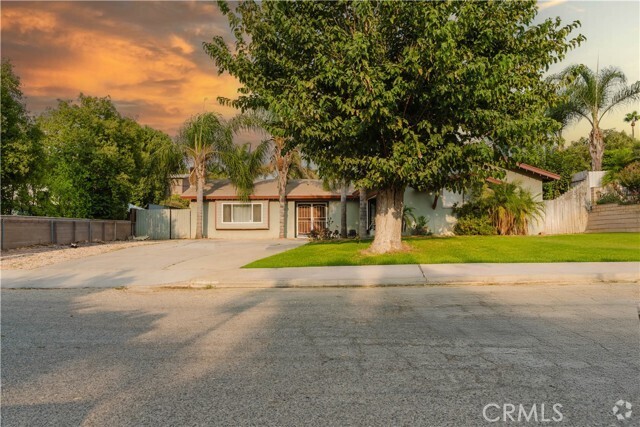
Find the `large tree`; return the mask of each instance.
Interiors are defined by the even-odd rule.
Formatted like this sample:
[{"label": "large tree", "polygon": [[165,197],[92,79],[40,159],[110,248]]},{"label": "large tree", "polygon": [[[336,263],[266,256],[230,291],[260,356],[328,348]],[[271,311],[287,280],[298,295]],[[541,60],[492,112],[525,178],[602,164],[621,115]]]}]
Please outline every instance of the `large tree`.
[{"label": "large tree", "polygon": [[604,116],[613,109],[632,101],[640,99],[640,80],[627,86],[625,74],[617,67],[607,67],[595,72],[584,65],[574,65],[567,68],[554,77],[560,84],[559,90],[564,99],[558,106],[557,111],[571,122],[586,119],[592,127],[589,136],[589,150],[591,157],[591,170],[598,171],[602,169],[602,161],[605,147],[604,142],[604,135],[600,125]]},{"label": "large tree", "polygon": [[179,166],[179,157],[161,158],[158,153],[173,146],[171,139],[159,131],[141,126],[135,121],[120,114],[109,97],[101,98],[80,95],[77,101],[59,101],[58,106],[47,111],[39,117],[39,124],[44,133],[43,141],[47,158],[47,171],[45,181],[51,196],[51,202],[47,214],[54,216],[111,219],[125,219],[129,203],[144,204],[158,202],[165,197],[169,174],[176,172]]},{"label": "large tree", "polygon": [[141,206],[145,206],[151,203],[158,203],[166,198],[169,192],[171,175],[181,170],[183,165],[182,157],[179,153],[172,151],[169,156],[165,156],[164,150],[174,145],[170,136],[163,132],[147,126],[137,128],[137,138],[140,144],[141,154],[141,166],[139,170],[139,176],[134,184],[134,188],[131,203]]},{"label": "large tree", "polygon": [[306,2],[240,2],[233,12],[226,3],[220,3],[221,11],[228,17],[235,40],[233,47],[219,36],[203,46],[222,72],[229,72],[243,84],[235,104],[242,108],[266,107],[281,118],[283,131],[324,170],[348,178],[357,186],[377,190],[376,233],[370,252],[379,253],[401,249],[401,221],[405,188],[461,190],[471,182],[498,172],[495,167],[519,160],[522,150],[538,141],[540,135],[556,130],[557,123],[543,114],[555,95],[541,76],[550,64],[562,59],[567,50],[581,41],[583,36],[567,40],[577,22],[563,26],[558,18],[534,25],[537,8],[535,0],[520,2],[380,2],[372,1]]},{"label": "large tree", "polygon": [[39,213],[37,200],[39,195],[42,191],[41,184],[44,167],[44,152],[41,140],[41,132],[28,113],[25,106],[19,77],[14,73],[12,65],[9,61],[3,59],[1,67],[1,102],[0,149],[2,157],[0,162],[1,174],[0,178],[2,201],[1,199],[2,214],[21,213]]}]

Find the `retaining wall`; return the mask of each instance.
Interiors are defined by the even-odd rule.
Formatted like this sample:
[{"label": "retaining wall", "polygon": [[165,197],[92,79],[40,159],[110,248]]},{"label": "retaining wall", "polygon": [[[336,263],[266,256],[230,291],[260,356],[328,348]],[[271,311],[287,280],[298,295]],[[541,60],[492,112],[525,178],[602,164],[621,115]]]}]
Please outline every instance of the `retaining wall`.
[{"label": "retaining wall", "polygon": [[605,205],[594,205],[591,212],[589,214],[586,232],[590,233],[609,232],[640,232],[640,205],[624,205],[609,204]]}]

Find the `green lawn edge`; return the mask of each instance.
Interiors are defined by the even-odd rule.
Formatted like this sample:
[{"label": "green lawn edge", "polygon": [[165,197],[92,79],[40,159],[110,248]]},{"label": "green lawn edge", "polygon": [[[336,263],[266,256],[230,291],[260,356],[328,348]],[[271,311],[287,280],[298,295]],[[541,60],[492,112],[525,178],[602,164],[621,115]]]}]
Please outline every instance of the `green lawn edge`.
[{"label": "green lawn edge", "polygon": [[310,242],[302,246],[249,263],[242,268],[271,268],[337,266],[465,263],[546,263],[569,262],[631,262],[640,261],[640,233],[596,233],[590,234],[527,236],[490,236],[414,237],[402,239],[411,249],[405,252],[373,256],[366,256],[360,253],[370,245],[371,241],[346,240],[321,242]]}]

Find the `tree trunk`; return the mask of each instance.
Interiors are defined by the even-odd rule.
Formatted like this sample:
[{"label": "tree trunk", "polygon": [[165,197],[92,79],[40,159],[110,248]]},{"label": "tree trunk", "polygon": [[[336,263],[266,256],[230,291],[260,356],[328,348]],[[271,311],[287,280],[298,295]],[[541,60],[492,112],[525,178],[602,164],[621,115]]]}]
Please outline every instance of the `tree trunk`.
[{"label": "tree trunk", "polygon": [[636,139],[635,138],[634,130],[635,126],[635,122],[631,122],[632,132],[632,138]]},{"label": "tree trunk", "polygon": [[591,156],[592,164],[592,171],[598,171],[602,170],[602,161],[604,149],[604,138],[602,132],[599,127],[597,122],[595,121],[589,136],[589,151]]},{"label": "tree trunk", "polygon": [[285,234],[286,214],[286,188],[287,180],[286,175],[287,171],[279,171],[278,178],[277,176],[278,182],[279,204],[279,238],[282,239],[286,238]]},{"label": "tree trunk", "polygon": [[286,236],[285,235],[285,218],[286,202],[286,198],[284,194],[280,194],[279,197],[279,238],[283,240]]},{"label": "tree trunk", "polygon": [[371,254],[381,254],[404,249],[401,239],[403,203],[405,186],[394,186],[396,187],[387,188],[379,191],[376,198],[375,235],[374,240],[367,252]]},{"label": "tree trunk", "polygon": [[203,189],[205,181],[203,173],[199,172],[197,174],[197,209],[196,230],[195,239],[202,239],[203,237]]},{"label": "tree trunk", "polygon": [[362,239],[367,235],[367,192],[365,188],[360,188],[359,191],[360,195],[359,202],[359,238]]},{"label": "tree trunk", "polygon": [[340,234],[343,239],[347,237],[347,196],[348,187],[346,182],[343,182],[341,189],[340,201],[341,205],[341,215]]}]

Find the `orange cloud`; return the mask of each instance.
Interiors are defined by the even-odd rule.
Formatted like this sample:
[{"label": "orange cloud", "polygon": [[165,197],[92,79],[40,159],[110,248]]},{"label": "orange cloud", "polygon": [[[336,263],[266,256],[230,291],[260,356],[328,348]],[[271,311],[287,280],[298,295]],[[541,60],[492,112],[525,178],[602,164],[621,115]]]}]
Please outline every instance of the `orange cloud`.
[{"label": "orange cloud", "polygon": [[[22,80],[23,91],[27,97],[37,99],[40,104],[55,105],[56,98],[75,98],[80,92],[94,96],[109,96],[123,113],[133,116],[140,122],[174,134],[182,123],[191,115],[202,111],[204,97],[209,98],[205,107],[229,117],[236,113],[232,109],[218,105],[215,99],[219,96],[234,98],[237,94],[238,82],[228,75],[218,76],[212,62],[202,50],[201,43],[219,31],[220,19],[211,5],[147,3],[111,5],[103,10],[93,8],[96,3],[89,3],[90,8],[64,3],[37,3],[32,6],[10,3],[8,7],[3,1],[2,16],[2,31],[3,55],[12,59],[15,67]],[[167,18],[167,29],[140,25],[137,19],[121,19],[125,13],[143,15],[152,11],[144,8],[153,8],[152,13],[160,14],[154,22]],[[171,18],[177,14],[185,26],[173,26]],[[201,17],[203,10],[211,14],[209,26]],[[200,16],[200,20],[189,26],[189,15]]]},{"label": "orange cloud", "polygon": [[15,30],[22,35],[36,30],[49,33],[53,32],[57,26],[57,20],[55,14],[43,11],[35,10],[28,13],[20,10],[13,10],[4,6],[2,12],[2,30],[10,31]]},{"label": "orange cloud", "polygon": [[181,51],[183,52],[181,53],[189,54],[193,53],[195,49],[190,45],[187,41],[180,37],[175,35],[171,35],[170,39],[170,43],[172,47],[177,48]]}]

